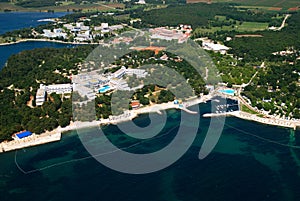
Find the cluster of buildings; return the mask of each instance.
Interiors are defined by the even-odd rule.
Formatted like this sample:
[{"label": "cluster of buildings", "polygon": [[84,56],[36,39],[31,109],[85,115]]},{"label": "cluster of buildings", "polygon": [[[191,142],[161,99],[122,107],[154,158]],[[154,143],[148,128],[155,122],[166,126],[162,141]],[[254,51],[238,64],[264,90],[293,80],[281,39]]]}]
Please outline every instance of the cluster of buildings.
[{"label": "cluster of buildings", "polygon": [[67,94],[72,92],[73,90],[74,84],[61,84],[47,85],[40,84],[40,88],[37,90],[36,97],[36,105],[39,106],[40,106],[45,102],[47,94],[55,93],[58,94]]},{"label": "cluster of buildings", "polygon": [[179,42],[177,43],[182,43],[186,41],[191,35],[192,29],[190,25],[179,25],[179,26],[175,28],[157,27],[159,28],[150,29],[151,37],[151,38],[156,39],[169,40],[167,41],[176,40]]},{"label": "cluster of buildings", "polygon": [[95,93],[105,93],[112,90],[116,89],[126,91],[132,90],[131,89],[128,85],[128,83],[122,78],[126,75],[131,76],[135,75],[138,78],[143,78],[147,76],[149,74],[143,69],[130,69],[123,66],[120,69],[113,73],[102,74],[98,74],[94,72],[89,72],[82,74],[74,76],[73,80],[76,84],[76,89],[79,93],[81,96],[85,96],[89,99],[93,99],[95,97]]},{"label": "cluster of buildings", "polygon": [[276,55],[285,56],[294,54],[298,51],[296,51],[292,49],[291,50],[287,50],[283,51],[274,52],[271,54]]},{"label": "cluster of buildings", "polygon": [[57,29],[53,29],[53,31],[46,29],[43,30],[43,34],[41,34],[45,37],[50,38],[62,38],[66,39],[67,37],[67,33],[65,33],[63,29],[59,28]]},{"label": "cluster of buildings", "polygon": [[[81,22],[71,23],[65,23],[62,28],[53,29],[53,30],[48,29],[44,29],[43,32],[42,36],[48,38],[59,38],[68,39],[69,37],[73,37],[75,41],[79,42],[90,41],[98,36],[99,37],[101,37],[108,33],[112,33],[115,31],[120,30],[124,28],[124,25],[111,25],[111,26],[107,23],[101,23],[101,25],[97,26],[86,26],[83,21],[90,21],[90,19],[88,18],[83,18],[85,19],[81,19]],[[61,25],[64,22],[60,22]]]}]

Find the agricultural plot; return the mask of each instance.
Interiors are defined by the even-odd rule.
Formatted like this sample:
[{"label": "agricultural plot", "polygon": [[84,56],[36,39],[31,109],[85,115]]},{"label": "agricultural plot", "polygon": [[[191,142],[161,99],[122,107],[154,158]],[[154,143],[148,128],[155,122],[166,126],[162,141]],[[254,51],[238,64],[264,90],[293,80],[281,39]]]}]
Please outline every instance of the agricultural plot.
[{"label": "agricultural plot", "polygon": [[291,10],[296,8],[300,6],[300,4],[299,0],[213,0],[212,2],[216,3],[217,2],[226,2],[237,3],[243,5],[243,7],[256,8],[261,8],[269,10],[286,10],[290,9]]}]

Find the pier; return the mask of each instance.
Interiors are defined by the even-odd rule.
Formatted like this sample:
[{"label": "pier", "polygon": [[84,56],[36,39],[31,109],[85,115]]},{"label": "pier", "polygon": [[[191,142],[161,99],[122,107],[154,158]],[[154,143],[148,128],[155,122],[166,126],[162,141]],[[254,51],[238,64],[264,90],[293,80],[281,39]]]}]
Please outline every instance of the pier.
[{"label": "pier", "polygon": [[234,111],[232,112],[215,113],[209,113],[203,114],[203,117],[212,117],[227,116],[235,116],[235,112],[236,113],[240,111]]},{"label": "pier", "polygon": [[198,112],[197,111],[193,111],[188,109],[184,107],[185,108],[179,108],[186,112],[190,114],[198,114]]}]

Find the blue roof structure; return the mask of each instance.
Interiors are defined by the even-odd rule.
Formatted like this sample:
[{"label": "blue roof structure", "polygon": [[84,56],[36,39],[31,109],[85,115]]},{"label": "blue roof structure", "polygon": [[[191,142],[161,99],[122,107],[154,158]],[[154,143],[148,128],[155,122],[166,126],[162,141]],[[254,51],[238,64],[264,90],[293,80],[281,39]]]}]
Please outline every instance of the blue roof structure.
[{"label": "blue roof structure", "polygon": [[20,139],[27,137],[33,134],[29,131],[24,131],[15,135]]}]

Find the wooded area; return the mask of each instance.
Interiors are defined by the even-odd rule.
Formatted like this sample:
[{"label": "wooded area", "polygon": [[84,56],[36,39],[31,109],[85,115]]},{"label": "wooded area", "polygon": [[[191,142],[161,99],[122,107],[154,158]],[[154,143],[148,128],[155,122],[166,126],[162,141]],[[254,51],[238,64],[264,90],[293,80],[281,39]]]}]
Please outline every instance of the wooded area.
[{"label": "wooded area", "polygon": [[[47,48],[24,51],[16,55],[10,57],[7,64],[0,73],[0,116],[1,120],[0,129],[0,140],[10,139],[12,134],[25,129],[38,134],[48,130],[52,130],[59,125],[63,127],[68,126],[72,116],[72,106],[70,98],[66,99],[54,93],[48,96],[48,100],[40,107],[35,107],[35,94],[40,83],[47,84],[69,83],[72,81],[66,77],[77,73],[78,68],[77,65],[85,59],[89,53],[93,50],[93,46],[80,46],[73,48],[67,48],[61,49]],[[55,70],[61,72],[56,74]]]}]

